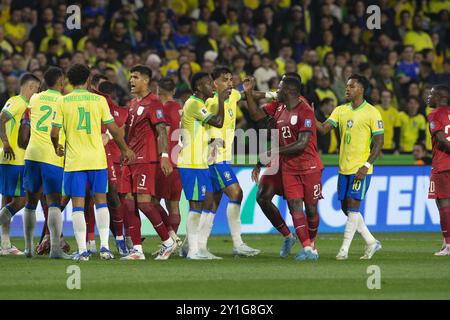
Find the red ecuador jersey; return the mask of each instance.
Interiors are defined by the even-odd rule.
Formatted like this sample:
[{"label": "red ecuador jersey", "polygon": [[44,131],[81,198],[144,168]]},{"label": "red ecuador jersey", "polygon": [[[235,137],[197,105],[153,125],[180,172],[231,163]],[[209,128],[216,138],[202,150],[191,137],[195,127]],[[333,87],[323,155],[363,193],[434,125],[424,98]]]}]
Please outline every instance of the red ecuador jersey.
[{"label": "red ecuador jersey", "polygon": [[[127,119],[128,115],[128,109],[123,107],[121,107],[113,103],[114,104],[109,104],[110,110],[111,115],[113,116],[116,124],[119,128],[123,127]],[[107,145],[106,147],[107,153],[107,155],[113,163],[120,163],[120,157],[121,153],[119,148],[115,142],[114,140],[110,140]]]},{"label": "red ecuador jersey", "polygon": [[169,156],[172,166],[176,166],[178,155],[180,151],[181,147],[179,145],[179,136],[182,107],[178,102],[174,101],[167,101],[164,105],[164,114],[167,124],[170,128],[168,135],[168,139],[169,141],[168,146]]},{"label": "red ecuador jersey", "polygon": [[[306,131],[311,132],[311,136],[308,145],[301,153],[292,155],[284,155],[280,158],[282,167],[282,171],[286,174],[291,174],[295,175],[300,174],[318,171],[323,169],[323,165],[320,159],[317,148],[317,137],[314,112],[305,98],[300,97],[298,105],[294,109],[288,110],[284,104],[278,104],[273,116],[276,126],[279,132],[279,139],[280,147],[288,145],[297,141],[300,133]],[[270,115],[268,110],[265,111]]]},{"label": "red ecuador jersey", "polygon": [[450,106],[442,106],[435,109],[428,115],[428,119],[430,132],[432,136],[432,172],[437,173],[450,170],[450,155],[439,148],[437,139],[435,135],[438,131],[443,131],[446,138],[450,141]]},{"label": "red ecuador jersey", "polygon": [[155,94],[151,93],[139,101],[135,97],[130,103],[128,113],[128,117],[126,123],[128,127],[127,140],[128,145],[136,154],[136,159],[134,163],[152,163],[157,162],[159,157],[158,153],[155,126],[160,123],[166,123],[162,104]]}]

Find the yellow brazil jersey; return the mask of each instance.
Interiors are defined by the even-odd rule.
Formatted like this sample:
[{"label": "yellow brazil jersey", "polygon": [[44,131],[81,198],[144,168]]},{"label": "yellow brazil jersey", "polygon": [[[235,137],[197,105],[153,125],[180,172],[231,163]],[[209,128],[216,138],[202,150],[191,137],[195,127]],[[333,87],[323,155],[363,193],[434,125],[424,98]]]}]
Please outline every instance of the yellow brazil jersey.
[{"label": "yellow brazil jersey", "polygon": [[383,121],[384,129],[384,141],[383,150],[390,150],[394,149],[394,128],[398,126],[399,114],[398,110],[391,105],[387,109],[383,109],[380,104],[375,107],[380,113]]},{"label": "yellow brazil jersey", "polygon": [[[25,154],[25,159],[40,162],[46,163],[60,167],[64,167],[64,157],[58,157],[55,152],[50,136],[52,124],[53,115],[56,109],[58,98],[62,96],[60,92],[50,89],[34,95],[33,95],[28,106],[30,114],[30,139]],[[61,129],[59,143],[64,146],[65,140],[64,132]]]},{"label": "yellow brazil jersey", "polygon": [[[217,163],[226,161],[229,162],[232,160],[232,151],[233,153],[232,145],[234,139],[238,107],[237,104],[241,99],[241,95],[238,90],[232,89],[230,96],[224,103],[224,122],[222,128],[218,128],[208,125],[210,139],[222,139],[224,142],[224,148],[217,148],[217,157],[215,161]],[[218,96],[216,93],[213,98],[209,98],[206,102],[206,106],[209,112],[213,114],[216,114],[218,110]]]},{"label": "yellow brazil jersey", "polygon": [[418,139],[420,130],[426,130],[426,120],[424,116],[420,114],[414,115],[416,116],[411,117],[404,112],[400,112],[399,119],[399,125],[401,129],[400,140],[400,146],[403,152],[412,152],[414,145]]},{"label": "yellow brazil jersey", "polygon": [[10,98],[6,103],[4,107],[1,112],[7,113],[10,119],[5,125],[6,129],[6,134],[8,138],[8,141],[15,154],[15,160],[7,160],[3,155],[3,144],[0,139],[0,151],[1,149],[0,162],[1,164],[20,165],[24,165],[24,158],[25,150],[18,147],[18,137],[20,124],[22,116],[28,105],[29,101],[22,96],[18,95]]},{"label": "yellow brazil jersey", "polygon": [[63,129],[66,136],[66,148],[65,171],[75,171],[98,170],[107,168],[106,156],[101,135],[101,125],[115,122],[110,113],[107,101],[104,97],[90,92],[84,89],[76,89],[73,92],[59,98],[57,104],[56,110],[52,124]]},{"label": "yellow brazil jersey", "polygon": [[209,139],[206,132],[206,125],[210,118],[213,116],[207,109],[204,101],[192,95],[184,104],[181,119],[181,125],[180,144],[182,148],[178,158],[178,167],[183,168],[206,169],[208,168],[207,158],[208,156],[208,143]]},{"label": "yellow brazil jersey", "polygon": [[[382,117],[377,109],[365,100],[357,109],[352,109],[351,102],[337,107],[326,121],[339,128],[341,139],[339,158],[339,173],[346,175],[356,174],[359,168],[363,166],[368,159],[370,154],[370,146],[372,137],[384,133]],[[370,175],[373,171],[373,166],[371,166],[368,171]]]},{"label": "yellow brazil jersey", "polygon": [[416,52],[419,52],[425,49],[433,49],[433,44],[430,35],[427,33],[422,31],[420,32],[412,31],[408,31],[405,36],[403,42],[404,45],[409,45],[413,46]]}]

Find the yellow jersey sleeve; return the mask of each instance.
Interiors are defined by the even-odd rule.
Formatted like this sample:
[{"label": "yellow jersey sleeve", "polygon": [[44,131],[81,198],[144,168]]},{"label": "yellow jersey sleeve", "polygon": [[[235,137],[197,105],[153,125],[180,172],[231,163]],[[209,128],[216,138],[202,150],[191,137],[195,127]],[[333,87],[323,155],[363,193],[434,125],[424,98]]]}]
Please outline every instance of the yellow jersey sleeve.
[{"label": "yellow jersey sleeve", "polygon": [[114,122],[114,119],[110,112],[110,110],[107,102],[105,98],[103,96],[99,103],[100,105],[101,115],[102,123],[104,124],[108,124]]},{"label": "yellow jersey sleeve", "polygon": [[375,108],[371,108],[373,109],[370,109],[372,114],[371,118],[370,129],[371,127],[372,136],[381,135],[379,134],[384,134],[384,127],[382,118],[380,112]]},{"label": "yellow jersey sleeve", "polygon": [[[195,119],[203,123],[204,124],[206,124],[213,115],[203,104],[203,106],[197,103],[191,103],[187,105],[186,111],[187,115],[189,115]],[[204,103],[199,99],[195,97],[192,99],[201,101],[198,101]]]}]

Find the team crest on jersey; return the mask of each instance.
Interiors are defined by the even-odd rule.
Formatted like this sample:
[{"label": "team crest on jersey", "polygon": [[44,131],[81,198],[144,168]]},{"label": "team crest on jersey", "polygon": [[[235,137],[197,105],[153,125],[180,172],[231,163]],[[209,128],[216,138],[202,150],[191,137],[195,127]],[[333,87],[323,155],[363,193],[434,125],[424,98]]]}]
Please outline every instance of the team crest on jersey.
[{"label": "team crest on jersey", "polygon": [[231,179],[231,175],[229,171],[225,171],[224,174],[224,176],[227,181],[231,181],[232,177]]},{"label": "team crest on jersey", "polygon": [[231,108],[229,108],[228,111],[231,118],[233,117],[233,112]]},{"label": "team crest on jersey", "polygon": [[306,128],[310,128],[312,127],[312,123],[311,119],[305,119],[304,125]]},{"label": "team crest on jersey", "polygon": [[159,110],[156,110],[156,115],[157,119],[159,119],[163,118],[163,111],[161,109],[157,109]]},{"label": "team crest on jersey", "polygon": [[203,185],[202,184],[201,189],[202,196],[205,196],[206,194],[206,187],[207,186]]},{"label": "team crest on jersey", "polygon": [[119,116],[119,112],[118,111],[114,111],[114,116],[117,117]]},{"label": "team crest on jersey", "polygon": [[[430,124],[431,131],[432,130],[435,128],[435,124],[433,120]],[[450,116],[449,117],[450,119]]]},{"label": "team crest on jersey", "polygon": [[11,106],[11,102],[7,102],[9,103],[6,103],[3,109],[8,110]]},{"label": "team crest on jersey", "polygon": [[203,115],[207,115],[208,111],[204,108],[203,109],[202,107],[201,112]]},{"label": "team crest on jersey", "polygon": [[139,106],[137,111],[137,115],[139,116],[142,115],[142,114],[144,110],[144,106]]},{"label": "team crest on jersey", "polygon": [[297,123],[298,117],[297,115],[292,115],[290,121],[291,125],[295,125]]},{"label": "team crest on jersey", "polygon": [[348,120],[347,122],[347,126],[348,128],[352,128],[353,126],[353,121],[352,120]]},{"label": "team crest on jersey", "polygon": [[380,120],[378,122],[378,127],[379,129],[383,129],[383,122],[384,121]]}]

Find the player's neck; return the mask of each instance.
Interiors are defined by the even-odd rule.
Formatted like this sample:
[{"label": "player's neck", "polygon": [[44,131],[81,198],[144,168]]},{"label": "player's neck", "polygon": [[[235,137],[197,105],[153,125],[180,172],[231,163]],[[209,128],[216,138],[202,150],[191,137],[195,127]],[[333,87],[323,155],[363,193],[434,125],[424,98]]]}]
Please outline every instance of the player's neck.
[{"label": "player's neck", "polygon": [[150,90],[147,90],[140,92],[136,94],[137,101],[140,101],[145,98],[145,97],[151,93],[151,91]]},{"label": "player's neck", "polygon": [[167,102],[175,100],[173,98],[173,96],[167,95],[159,95],[159,99],[161,102],[161,103],[165,104]]},{"label": "player's neck", "polygon": [[205,95],[204,95],[200,92],[195,92],[194,95],[195,97],[203,101],[207,100],[204,98],[206,98]]},{"label": "player's neck", "polygon": [[87,90],[87,86],[85,85],[77,85],[79,86],[74,86],[73,88],[74,92],[76,90]]},{"label": "player's neck", "polygon": [[356,100],[351,101],[351,105],[353,109],[357,109],[364,101],[364,98],[363,97],[359,97],[359,98],[354,99]]},{"label": "player's neck", "polygon": [[292,110],[293,109],[297,106],[299,102],[299,98],[297,97],[290,97],[286,103],[286,106],[288,110]]},{"label": "player's neck", "polygon": [[21,96],[27,100],[28,101],[30,100],[31,96],[31,95],[26,92],[27,91],[21,90],[20,89],[19,96]]}]

